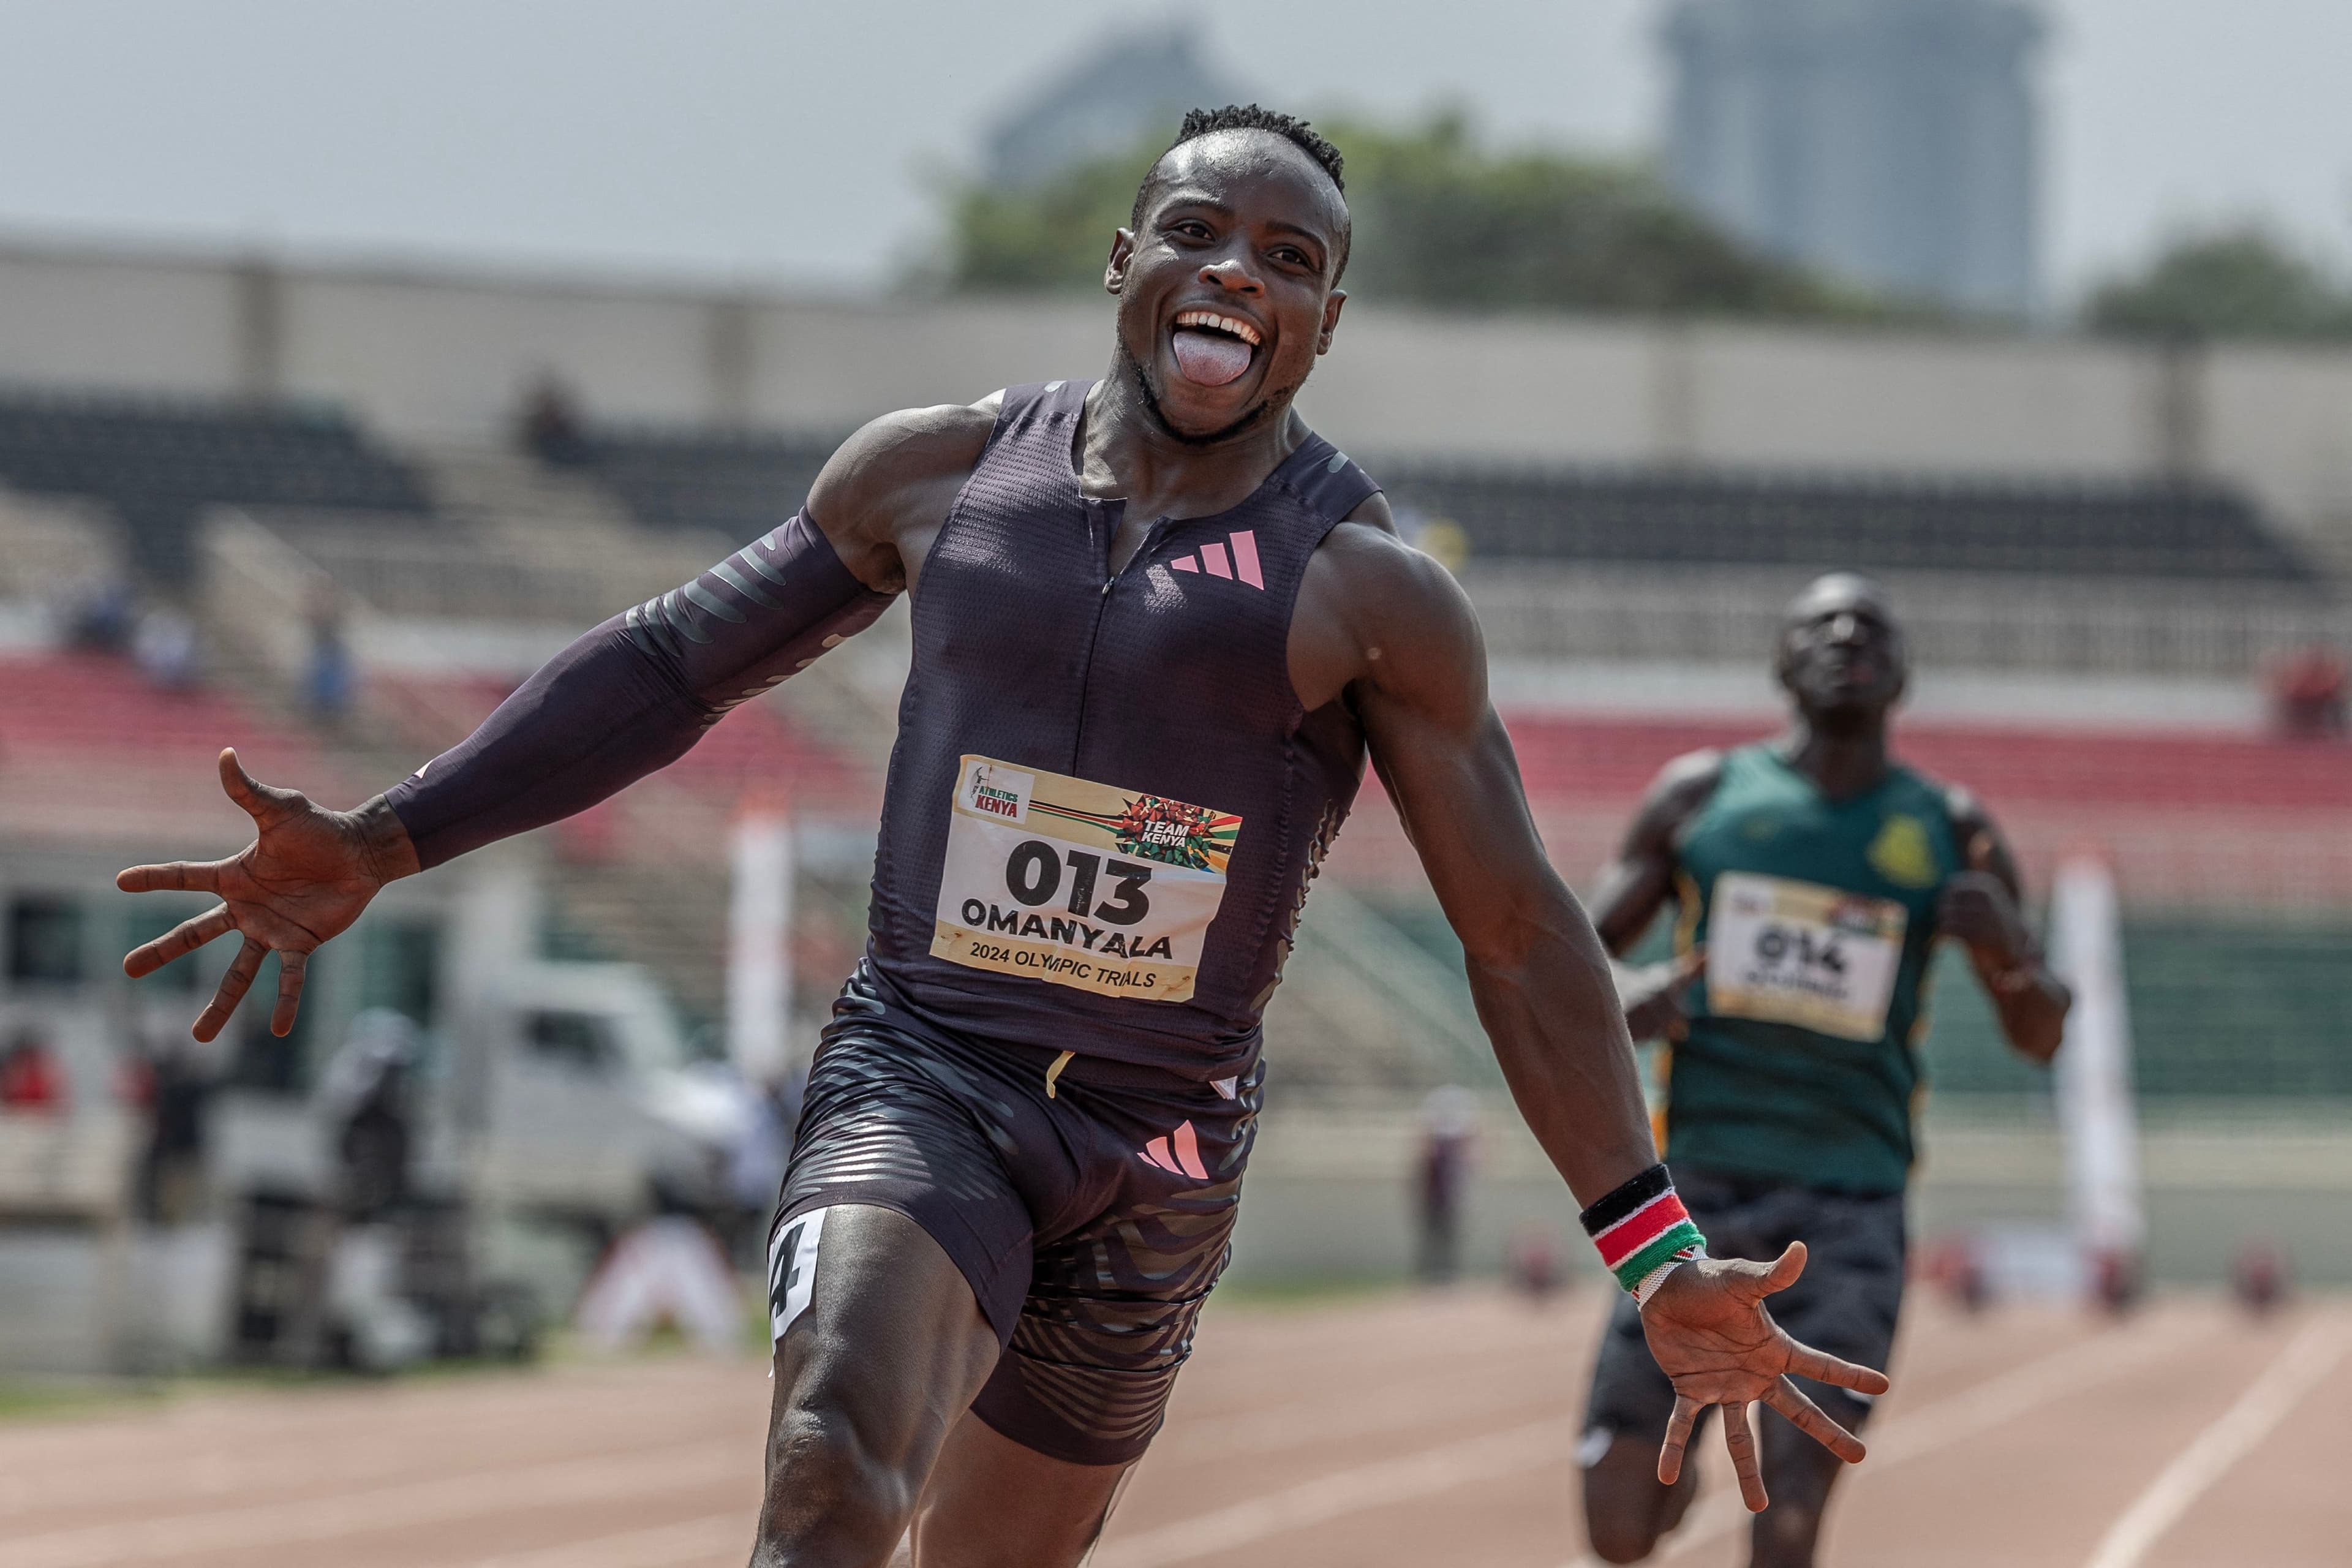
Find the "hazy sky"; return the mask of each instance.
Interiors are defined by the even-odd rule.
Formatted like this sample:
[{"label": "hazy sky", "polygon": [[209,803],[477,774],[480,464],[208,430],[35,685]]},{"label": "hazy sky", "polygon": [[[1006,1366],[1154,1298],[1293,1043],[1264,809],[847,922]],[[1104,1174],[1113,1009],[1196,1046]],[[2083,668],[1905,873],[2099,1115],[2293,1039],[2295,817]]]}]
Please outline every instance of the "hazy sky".
[{"label": "hazy sky", "polygon": [[[895,5],[707,0],[0,0],[0,230],[370,256],[398,255],[830,285],[876,283],[923,240],[930,173],[968,160],[983,126],[1108,26],[1179,13],[1145,0],[898,1]],[[2182,222],[2257,213],[2341,257],[2352,250],[2352,0],[2050,0],[2045,269],[2061,293]],[[1367,0],[1343,5],[1194,0],[1212,53],[1271,102],[1388,112],[1458,100],[1493,133],[1630,150],[1650,144],[1663,79],[1652,36],[1660,0]]]}]

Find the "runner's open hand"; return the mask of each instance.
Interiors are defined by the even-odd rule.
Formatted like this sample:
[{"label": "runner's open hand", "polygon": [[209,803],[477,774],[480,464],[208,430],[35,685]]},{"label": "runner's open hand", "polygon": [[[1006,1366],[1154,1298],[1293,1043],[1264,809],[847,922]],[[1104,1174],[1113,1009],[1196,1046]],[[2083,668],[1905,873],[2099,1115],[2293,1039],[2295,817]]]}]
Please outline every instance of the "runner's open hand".
[{"label": "runner's open hand", "polygon": [[1679,1041],[1686,1036],[1688,1016],[1684,1002],[1689,985],[1705,969],[1706,954],[1703,943],[1671,960],[1631,972],[1620,994],[1631,1037],[1636,1042],[1662,1039]]},{"label": "runner's open hand", "polygon": [[1775,1323],[1762,1304],[1764,1297],[1794,1284],[1805,1267],[1806,1248],[1795,1242],[1772,1264],[1708,1258],[1685,1264],[1665,1279],[1641,1311],[1651,1352],[1674,1384],[1676,1398],[1659,1459],[1658,1480],[1670,1486],[1677,1479],[1696,1417],[1708,1404],[1724,1405],[1724,1436],[1748,1509],[1761,1512],[1768,1501],[1748,1413],[1749,1404],[1765,1403],[1847,1463],[1859,1462],[1866,1453],[1861,1441],[1832,1420],[1790,1381],[1790,1373],[1874,1395],[1886,1392],[1889,1380],[1876,1371],[1842,1361],[1798,1343]]},{"label": "runner's open hand", "polygon": [[414,851],[394,818],[387,822],[322,809],[299,792],[260,784],[245,773],[231,749],[218,758],[222,784],[228,796],[255,818],[256,840],[235,858],[209,863],[184,862],[135,867],[118,873],[117,885],[124,891],[193,890],[216,894],[223,903],[127,954],[123,969],[132,979],[143,976],[234,930],[243,934],[245,943],[192,1030],[200,1042],[215,1038],[273,950],[281,955],[280,982],[269,1026],[280,1037],[292,1030],[309,956],[315,948],[350,926],[385,881],[417,869]]}]

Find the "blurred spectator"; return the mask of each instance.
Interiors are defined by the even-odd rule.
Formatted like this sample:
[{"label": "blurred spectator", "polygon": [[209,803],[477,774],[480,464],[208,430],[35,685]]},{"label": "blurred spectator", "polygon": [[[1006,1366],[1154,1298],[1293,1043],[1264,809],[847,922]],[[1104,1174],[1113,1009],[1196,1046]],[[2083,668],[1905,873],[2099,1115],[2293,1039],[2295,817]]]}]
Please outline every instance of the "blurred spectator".
[{"label": "blurred spectator", "polygon": [[152,1058],[145,1096],[151,1118],[136,1175],[135,1198],[139,1217],[154,1224],[177,1226],[202,1217],[207,1206],[205,1160],[207,1112],[217,1080],[190,1040],[173,1039]]},{"label": "blurred spectator", "polygon": [[340,1207],[346,1220],[362,1224],[382,1219],[405,1201],[409,1194],[415,1114],[412,1088],[422,1060],[422,1039],[415,1025],[404,1016],[386,1007],[362,1012],[353,1022],[350,1037],[328,1067],[319,1091],[319,1105],[331,1134],[338,1166]]},{"label": "blurred spectator", "polygon": [[2270,682],[2275,721],[2281,732],[2294,739],[2340,738],[2347,732],[2347,693],[2352,693],[2352,668],[2339,651],[2321,644],[2288,657],[2272,668]]},{"label": "blurred spectator", "polygon": [[79,585],[68,595],[61,610],[65,644],[75,651],[120,653],[131,645],[135,628],[135,597],[131,585],[126,577],[94,578]]},{"label": "blurred spectator", "polygon": [[748,1085],[751,1104],[727,1149],[727,1183],[732,1211],[727,1237],[730,1255],[746,1267],[759,1268],[764,1260],[767,1225],[775,1212],[792,1148],[807,1076],[803,1066],[762,1083]]},{"label": "blurred spectator", "polygon": [[2258,1316],[2272,1313],[2284,1302],[2287,1287],[2285,1253],[2274,1243],[2263,1238],[2246,1242],[2234,1256],[2232,1270],[2233,1291],[2242,1306]]},{"label": "blurred spectator", "polygon": [[1510,1282],[1538,1306],[1549,1300],[1565,1283],[1559,1249],[1555,1234],[1539,1225],[1522,1226],[1514,1236],[1507,1256]]},{"label": "blurred spectator", "polygon": [[331,584],[320,583],[314,587],[307,610],[311,643],[303,679],[302,699],[314,720],[330,727],[340,723],[350,709],[355,685],[355,668],[344,633],[344,611],[341,595]]},{"label": "blurred spectator", "polygon": [[62,1114],[67,1104],[67,1087],[62,1067],[52,1047],[38,1036],[28,1030],[19,1032],[0,1057],[0,1112],[51,1116]]},{"label": "blurred spectator", "polygon": [[149,682],[161,690],[184,690],[198,684],[200,670],[196,624],[188,616],[176,609],[162,608],[149,614],[141,620],[132,645],[133,658]]},{"label": "blurred spectator", "polygon": [[526,451],[551,466],[572,467],[584,465],[590,455],[574,401],[560,381],[551,375],[541,378],[526,400],[519,429],[520,444]]},{"label": "blurred spectator", "polygon": [[1472,1159],[1476,1129],[1476,1099],[1468,1089],[1449,1086],[1432,1090],[1423,1107],[1423,1140],[1419,1172],[1420,1230],[1417,1270],[1425,1283],[1448,1283],[1459,1275],[1461,1208]]}]

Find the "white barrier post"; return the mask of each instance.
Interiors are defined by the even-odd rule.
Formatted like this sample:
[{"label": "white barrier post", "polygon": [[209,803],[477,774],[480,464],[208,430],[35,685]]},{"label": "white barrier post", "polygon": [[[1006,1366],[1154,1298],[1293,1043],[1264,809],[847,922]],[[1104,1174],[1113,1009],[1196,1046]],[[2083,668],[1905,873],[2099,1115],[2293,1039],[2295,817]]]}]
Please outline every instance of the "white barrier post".
[{"label": "white barrier post", "polygon": [[2056,1067],[2057,1106],[2066,1146],[2070,1222],[2083,1256],[2091,1263],[2094,1281],[2136,1275],[2145,1226],[2132,1083],[2130,1022],[2125,991],[2116,894],[2112,873],[2103,858],[2080,854],[2063,860],[2054,880],[2052,903],[2053,964],[2074,993]]},{"label": "white barrier post", "polygon": [[749,1082],[761,1082],[780,1075],[785,1068],[792,974],[790,942],[794,860],[791,820],[779,807],[762,805],[746,809],[734,825],[730,910],[727,1031],[730,1058]]}]

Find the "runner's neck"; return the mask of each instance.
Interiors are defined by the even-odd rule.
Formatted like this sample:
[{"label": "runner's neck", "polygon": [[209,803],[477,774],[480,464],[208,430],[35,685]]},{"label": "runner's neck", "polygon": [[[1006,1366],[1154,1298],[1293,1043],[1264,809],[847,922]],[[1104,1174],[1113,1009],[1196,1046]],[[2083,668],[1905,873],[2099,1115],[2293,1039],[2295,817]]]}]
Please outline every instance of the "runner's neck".
[{"label": "runner's neck", "polygon": [[1826,799],[1838,804],[1868,795],[1885,782],[1892,766],[1884,719],[1849,732],[1822,730],[1801,713],[1774,749],[1789,767],[1811,780]]},{"label": "runner's neck", "polygon": [[1141,521],[1162,517],[1181,519],[1215,516],[1246,501],[1307,437],[1307,428],[1286,400],[1258,424],[1215,446],[1197,446],[1180,441],[1160,427],[1133,383],[1133,369],[1117,363],[1087,397],[1075,452],[1082,493],[1094,500],[1124,499],[1129,515]]}]

